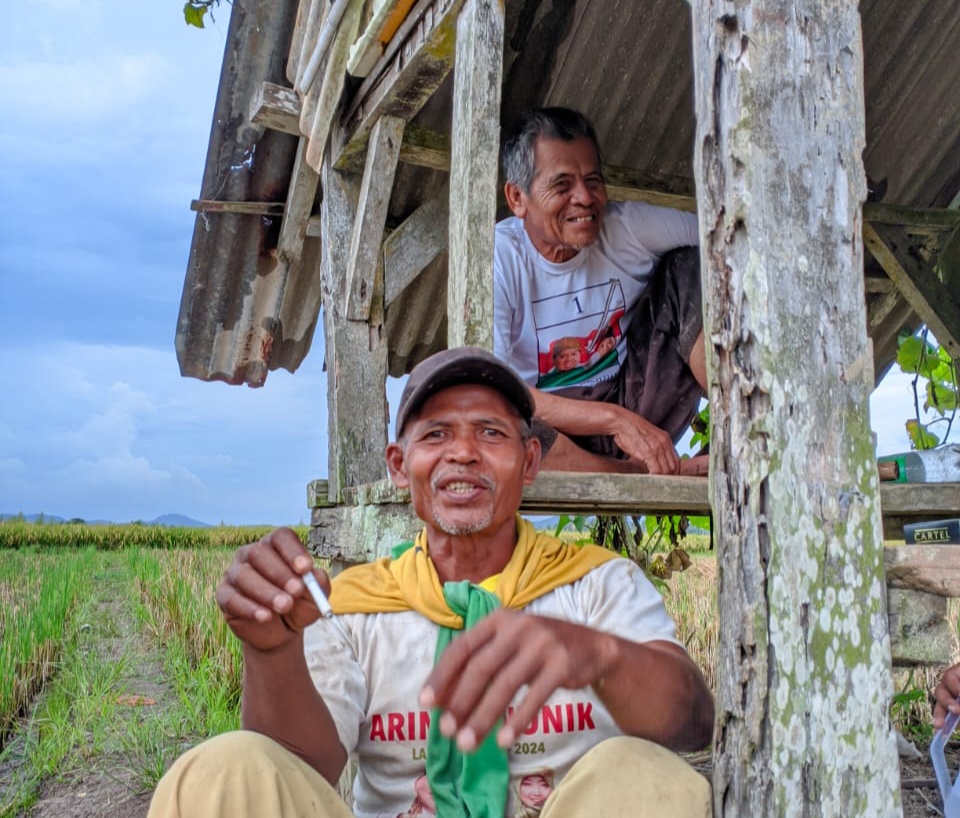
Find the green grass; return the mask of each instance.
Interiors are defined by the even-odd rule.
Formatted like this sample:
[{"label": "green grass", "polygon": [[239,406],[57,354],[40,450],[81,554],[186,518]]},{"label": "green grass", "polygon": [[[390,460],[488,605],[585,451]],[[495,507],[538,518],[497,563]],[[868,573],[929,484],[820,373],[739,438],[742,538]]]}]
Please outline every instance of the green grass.
[{"label": "green grass", "polygon": [[92,550],[77,551],[60,558],[31,548],[5,555],[0,562],[0,747],[13,724],[15,719],[27,706],[50,676],[59,658],[63,645],[62,636],[67,618],[76,598],[85,592],[96,555]]},{"label": "green grass", "polygon": [[[0,763],[16,760],[10,780],[0,782],[0,816],[20,815],[36,798],[42,780],[66,779],[103,764],[144,792],[150,791],[175,758],[196,741],[239,726],[240,646],[227,629],[214,601],[213,591],[234,550],[220,547],[189,551],[134,548],[121,552],[65,549],[9,551],[2,561],[6,592],[12,597],[12,588],[22,589],[15,604],[4,606],[4,627],[23,631],[23,621],[50,620],[50,616],[25,615],[50,608],[45,595],[33,591],[54,576],[65,580],[70,589],[69,600],[56,606],[61,615],[52,629],[38,630],[34,643],[44,646],[44,662],[20,663],[19,673],[0,676],[0,685],[8,697],[22,689],[21,680],[30,680],[31,696],[44,687],[29,718],[17,718],[31,699],[7,710],[8,740],[0,754]],[[158,679],[141,678],[150,649],[159,653],[162,670]],[[145,686],[168,683],[167,703],[143,696]],[[30,584],[8,580],[19,573],[34,578]]]}]

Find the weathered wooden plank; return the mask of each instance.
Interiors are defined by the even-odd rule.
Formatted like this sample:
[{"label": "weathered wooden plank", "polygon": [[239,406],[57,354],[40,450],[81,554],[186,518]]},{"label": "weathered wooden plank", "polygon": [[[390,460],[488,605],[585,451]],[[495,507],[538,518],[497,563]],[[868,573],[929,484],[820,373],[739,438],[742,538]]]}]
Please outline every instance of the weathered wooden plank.
[{"label": "weathered wooden plank", "polygon": [[693,180],[681,177],[659,174],[611,165],[604,165],[603,170],[608,196],[613,201],[642,201],[661,206],[692,212],[696,212],[696,197]]},{"label": "weathered wooden plank", "polygon": [[298,8],[297,19],[292,39],[286,70],[286,78],[295,88],[298,84],[298,80],[302,75],[306,67],[313,46],[329,6],[328,0],[301,0]]},{"label": "weathered wooden plank", "polygon": [[263,82],[257,89],[250,106],[250,122],[269,128],[294,135],[300,136],[299,118],[301,109],[300,99],[294,90],[272,82]]},{"label": "weathered wooden plank", "polygon": [[960,356],[960,306],[932,269],[921,259],[909,251],[909,240],[901,227],[885,224],[873,224],[865,223],[863,227],[863,238],[866,246],[923,322],[928,325],[942,346],[955,358]]},{"label": "weathered wooden plank", "polygon": [[[650,475],[549,472],[541,472],[532,485],[525,488],[521,508],[526,513],[616,514],[685,513],[704,515],[710,513],[709,492],[706,480],[699,478]],[[880,483],[880,499],[883,518],[894,522],[887,534],[890,540],[902,540],[902,526],[905,522],[951,517],[960,513],[960,484],[904,484]],[[387,479],[342,492],[342,501],[348,504],[360,502],[371,503],[402,503],[407,501],[407,494],[394,488]],[[308,505],[314,507],[313,497],[322,497],[326,491],[326,482],[312,481],[308,494]]]},{"label": "weathered wooden plank", "polygon": [[335,168],[343,170],[359,168],[369,134],[375,122],[383,115],[397,116],[408,122],[418,112],[443,81],[451,69],[454,55],[457,17],[463,0],[419,0],[397,32],[384,54],[356,93],[341,121],[335,125],[332,135],[332,150]]},{"label": "weathered wooden plank", "polygon": [[282,216],[285,207],[284,203],[274,202],[247,202],[203,199],[191,201],[190,210],[198,212],[211,212],[232,213],[249,215]]},{"label": "weathered wooden plank", "polygon": [[404,144],[401,150],[401,162],[417,166],[445,172],[449,171],[450,163],[450,138],[448,134],[408,122],[404,135]]},{"label": "weathered wooden plank", "polygon": [[303,71],[298,73],[296,87],[302,95],[306,95],[310,90],[327,56],[329,50],[335,38],[340,24],[352,0],[335,0],[327,12],[319,31],[312,45],[312,50]]},{"label": "weathered wooden plank", "polygon": [[302,259],[309,220],[314,204],[319,184],[319,174],[306,162],[307,139],[300,138],[288,188],[285,209],[277,249],[278,257],[294,270],[298,268]]},{"label": "weathered wooden plank", "polygon": [[936,261],[936,265],[939,269],[944,283],[951,291],[956,292],[956,288],[960,281],[960,224],[947,237],[942,246]]},{"label": "weathered wooden plank", "polygon": [[944,597],[960,598],[960,546],[903,545],[884,548],[884,557],[887,583],[888,587],[920,591]]},{"label": "weathered wooden plank", "polygon": [[875,332],[881,327],[883,323],[890,314],[902,301],[903,297],[898,289],[894,286],[881,297],[872,300],[868,307],[867,321],[868,325],[868,333],[872,338]]},{"label": "weathered wooden plank", "polygon": [[947,603],[944,597],[911,590],[887,588],[887,609],[891,656],[894,666],[922,666],[943,665],[950,662],[952,651],[952,626],[946,621]]},{"label": "weathered wooden plank", "polygon": [[447,305],[449,346],[475,345],[493,349],[493,248],[498,179],[500,99],[503,58],[504,8],[500,0],[467,0],[460,14],[457,28],[453,104],[452,154],[451,165]]},{"label": "weathered wooden plank", "polygon": [[444,185],[439,194],[422,205],[385,239],[383,247],[385,306],[389,306],[416,278],[447,246],[449,186]]},{"label": "weathered wooden plank", "polygon": [[873,224],[885,224],[898,225],[909,228],[927,228],[937,230],[950,230],[960,225],[960,211],[947,209],[931,209],[911,208],[875,203],[864,203],[863,208],[863,219]]},{"label": "weathered wooden plank", "polygon": [[883,294],[888,293],[895,288],[892,282],[887,278],[867,275],[864,281],[864,289],[866,293]]},{"label": "weathered wooden plank", "polygon": [[348,276],[346,314],[349,320],[364,321],[369,317],[373,286],[373,279],[378,267],[388,206],[392,190],[405,123],[402,119],[385,115],[374,126],[369,143],[348,261]]},{"label": "weathered wooden plank", "polygon": [[328,389],[328,498],[337,501],[343,488],[373,482],[386,476],[384,456],[388,418],[385,388],[387,373],[387,347],[382,331],[382,282],[373,282],[380,290],[371,299],[370,321],[350,321],[344,313],[347,276],[347,259],[359,195],[359,185],[355,177],[332,170],[328,158],[324,163],[322,208],[323,230],[321,276],[323,284],[324,320]]}]

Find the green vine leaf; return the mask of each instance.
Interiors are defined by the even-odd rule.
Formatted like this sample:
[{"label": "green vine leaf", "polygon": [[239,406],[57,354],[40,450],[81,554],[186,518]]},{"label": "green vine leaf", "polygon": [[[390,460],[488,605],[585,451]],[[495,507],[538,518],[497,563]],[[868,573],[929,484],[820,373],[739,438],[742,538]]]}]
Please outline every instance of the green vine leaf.
[{"label": "green vine leaf", "polygon": [[941,413],[952,412],[958,408],[958,397],[956,389],[952,384],[941,382],[935,382],[931,381],[927,385],[926,391],[927,395],[924,407],[926,409],[935,409]]},{"label": "green vine leaf", "polygon": [[929,431],[928,427],[920,423],[915,419],[911,419],[905,422],[905,427],[909,438],[914,449],[919,450],[924,450],[936,447],[940,442],[939,436]]},{"label": "green vine leaf", "polygon": [[204,17],[208,9],[207,5],[196,5],[188,1],[185,5],[183,10],[185,21],[188,25],[194,26],[198,28],[204,28]]},{"label": "green vine leaf", "polygon": [[898,350],[896,359],[897,363],[903,372],[908,373],[917,373],[922,358],[927,351],[925,348],[926,344],[917,336],[908,336],[901,341]]}]

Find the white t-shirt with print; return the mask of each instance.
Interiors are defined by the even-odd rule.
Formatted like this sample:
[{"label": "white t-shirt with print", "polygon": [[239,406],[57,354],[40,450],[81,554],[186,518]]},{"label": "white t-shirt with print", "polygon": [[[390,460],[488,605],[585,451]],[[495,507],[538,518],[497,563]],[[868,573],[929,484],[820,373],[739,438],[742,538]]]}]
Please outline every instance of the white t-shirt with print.
[{"label": "white t-shirt with print", "polygon": [[[321,619],[305,631],[305,651],[309,670],[336,723],[342,744],[360,763],[354,786],[354,811],[358,818],[394,818],[411,810],[416,779],[424,773],[430,713],[418,705],[419,692],[433,666],[438,626],[413,611],[399,613],[338,615],[332,619]],[[674,624],[665,609],[660,594],[632,561],[617,558],[601,565],[576,582],[560,587],[527,605],[527,613],[567,620],[638,642],[659,640],[677,643]],[[534,723],[515,742],[509,753],[511,779],[506,816],[513,816],[518,808],[517,794],[524,776],[542,775],[553,787],[587,750],[604,739],[622,734],[590,687],[582,690],[560,690],[545,704]]]},{"label": "white t-shirt with print", "polygon": [[[598,240],[564,263],[553,263],[545,259],[532,244],[520,218],[510,217],[496,225],[494,255],[494,353],[513,366],[528,385],[547,391],[573,387],[590,387],[615,377],[626,354],[625,337],[636,303],[645,290],[658,260],[671,249],[699,244],[696,215],[640,202],[618,202],[607,205]],[[562,349],[574,349],[577,359],[559,355]]]}]

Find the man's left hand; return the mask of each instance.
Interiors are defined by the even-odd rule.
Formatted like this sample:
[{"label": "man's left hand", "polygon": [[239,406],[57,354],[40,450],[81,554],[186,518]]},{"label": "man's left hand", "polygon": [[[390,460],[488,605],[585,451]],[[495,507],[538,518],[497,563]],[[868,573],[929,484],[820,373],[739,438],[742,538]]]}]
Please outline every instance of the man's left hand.
[{"label": "man's left hand", "polygon": [[421,694],[421,705],[441,708],[440,730],[443,735],[456,738],[458,747],[465,753],[476,749],[508,707],[521,687],[527,685],[527,692],[497,734],[498,745],[508,747],[534,719],[540,708],[558,688],[579,689],[597,683],[614,661],[616,646],[614,637],[569,622],[500,609],[496,611],[452,641],[429,676]]}]

